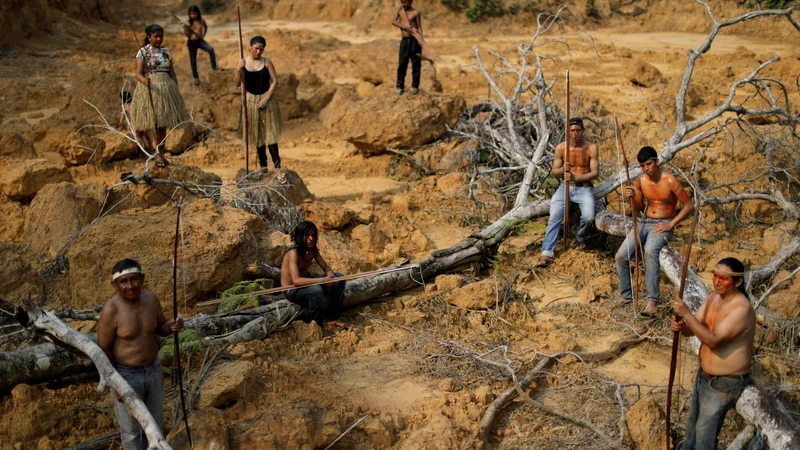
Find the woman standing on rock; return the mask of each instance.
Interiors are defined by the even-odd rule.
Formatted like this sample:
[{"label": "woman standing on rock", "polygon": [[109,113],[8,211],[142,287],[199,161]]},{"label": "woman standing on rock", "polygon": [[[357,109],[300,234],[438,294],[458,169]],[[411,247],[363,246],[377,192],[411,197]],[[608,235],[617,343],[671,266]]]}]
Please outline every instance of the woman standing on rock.
[{"label": "woman standing on rock", "polygon": [[173,64],[173,58],[170,52],[166,47],[162,47],[164,36],[163,27],[154,24],[149,26],[145,29],[146,35],[144,46],[140,48],[136,56],[136,78],[139,82],[133,94],[132,119],[134,129],[138,132],[146,132],[153,130],[154,134],[151,148],[155,149],[156,167],[164,167],[166,162],[159,147],[166,135],[166,130],[171,129],[188,120],[189,115],[179,90]]},{"label": "woman standing on rock", "polygon": [[273,63],[267,58],[262,57],[266,44],[265,38],[261,36],[255,36],[250,41],[250,54],[241,60],[235,73],[234,80],[237,87],[241,85],[241,74],[244,73],[245,88],[247,92],[247,102],[246,111],[248,119],[248,138],[250,142],[256,143],[258,157],[262,173],[266,173],[268,165],[266,151],[268,146],[279,183],[286,183],[286,178],[281,168],[278,144],[283,125],[279,105],[275,95],[278,84],[277,76]]},{"label": "woman standing on rock", "polygon": [[196,63],[198,49],[202,49],[209,54],[212,71],[217,69],[214,49],[204,39],[208,30],[208,26],[202,16],[198,6],[193,5],[188,8],[189,21],[183,24],[184,32],[188,39],[187,43],[190,59],[190,63],[193,77],[193,81],[196,86],[200,84],[197,68],[197,61]]}]

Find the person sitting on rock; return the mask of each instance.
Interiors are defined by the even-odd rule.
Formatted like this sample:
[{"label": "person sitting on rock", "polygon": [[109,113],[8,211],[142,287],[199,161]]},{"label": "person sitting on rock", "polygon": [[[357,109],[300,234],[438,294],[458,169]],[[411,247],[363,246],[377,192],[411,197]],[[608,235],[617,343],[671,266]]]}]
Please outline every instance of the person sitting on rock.
[{"label": "person sitting on rock", "polygon": [[419,55],[422,49],[414,34],[422,35],[421,14],[419,10],[414,9],[412,5],[413,0],[401,0],[401,5],[396,11],[392,21],[392,25],[401,29],[401,40],[399,54],[399,63],[397,75],[396,93],[403,94],[405,86],[405,79],[410,58],[412,67],[412,86],[409,92],[416,95],[419,91],[421,68],[421,59]]},{"label": "person sitting on rock", "polygon": [[[694,206],[690,198],[674,175],[659,168],[657,151],[649,146],[640,148],[637,159],[644,174],[625,189],[625,196],[637,214],[645,209],[645,200],[647,200],[645,218],[640,220],[638,229],[643,249],[648,302],[641,314],[645,316],[653,316],[656,311],[656,305],[660,297],[660,265],[659,258],[660,250],[666,245],[673,235],[674,227],[692,211]],[[620,294],[619,305],[624,305],[632,302],[632,292],[630,270],[630,261],[635,252],[635,240],[632,230],[616,253],[615,260],[620,283]],[[676,214],[678,200],[683,204],[682,210]]]},{"label": "person sitting on rock", "polygon": [[[580,208],[581,214],[580,224],[576,232],[576,249],[583,250],[587,249],[586,240],[586,235],[595,217],[595,209],[594,196],[592,190],[592,181],[599,176],[599,163],[597,146],[584,140],[584,127],[583,120],[578,117],[572,117],[569,123],[569,134],[570,144],[569,161],[565,162],[564,157],[566,142],[560,143],[556,148],[551,172],[554,177],[561,177],[570,182],[570,203],[577,203]],[[559,230],[564,217],[565,209],[565,186],[562,182],[551,199],[549,218],[543,243],[541,256],[535,267],[546,267],[554,261],[555,252],[559,238]]]},{"label": "person sitting on rock", "polygon": [[[342,314],[345,285],[345,281],[336,281],[337,277],[344,276],[340,273],[333,272],[317,249],[318,231],[314,223],[309,221],[303,221],[298,224],[293,233],[293,245],[283,257],[281,269],[281,286],[292,286],[296,288],[285,291],[285,298],[307,309],[311,319],[323,328],[323,319],[328,319],[327,326],[337,326],[343,328],[349,328],[348,324],[338,320]],[[323,271],[325,275],[311,276],[308,269],[315,261]],[[305,286],[312,283],[318,283],[321,279],[330,280],[329,283]],[[329,305],[325,308],[325,296],[327,292],[330,298]]]},{"label": "person sitting on rock", "polygon": [[716,449],[718,436],[724,422],[727,411],[735,405],[745,388],[752,383],[750,375],[756,324],[756,315],[749,299],[744,281],[744,264],[736,258],[723,258],[716,266],[713,273],[714,292],[710,293],[695,315],[676,294],[673,306],[675,311],[670,324],[674,331],[679,331],[685,336],[695,336],[700,340],[699,363],[700,367],[696,376],[686,428],[684,450]]},{"label": "person sitting on rock", "polygon": [[[158,426],[162,425],[164,393],[162,368],[158,355],[159,346],[156,336],[167,337],[183,328],[183,320],[179,315],[175,321],[166,319],[157,296],[153,292],[142,290],[145,277],[138,262],[130,259],[124,259],[114,264],[111,283],[117,292],[103,305],[97,325],[97,342],[119,374],[127,381],[144,403]],[[143,450],[148,448],[147,438],[137,420],[133,417],[117,392],[112,391],[114,408],[120,428],[123,450]]]}]

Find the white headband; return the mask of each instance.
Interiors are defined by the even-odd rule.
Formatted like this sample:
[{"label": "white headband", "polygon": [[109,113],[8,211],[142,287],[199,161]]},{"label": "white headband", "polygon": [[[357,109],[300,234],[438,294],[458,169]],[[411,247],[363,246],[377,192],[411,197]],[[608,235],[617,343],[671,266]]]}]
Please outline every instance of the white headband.
[{"label": "white headband", "polygon": [[112,281],[114,281],[121,276],[133,273],[137,273],[141,274],[142,273],[140,268],[136,267],[131,267],[121,271],[113,273],[112,277]]}]

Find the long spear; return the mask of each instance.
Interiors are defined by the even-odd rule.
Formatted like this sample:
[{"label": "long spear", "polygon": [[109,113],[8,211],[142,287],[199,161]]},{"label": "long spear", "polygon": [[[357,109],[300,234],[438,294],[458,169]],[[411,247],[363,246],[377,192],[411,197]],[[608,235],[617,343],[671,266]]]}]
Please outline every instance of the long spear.
[{"label": "long spear", "polygon": [[567,241],[569,233],[569,218],[570,214],[569,209],[570,204],[569,181],[566,176],[570,168],[570,161],[569,157],[570,149],[570,105],[569,70],[566,70],[566,103],[565,107],[566,111],[566,133],[564,159],[564,179],[565,187],[564,191],[565,197],[565,205],[563,222],[564,228],[564,238],[563,249],[565,253],[567,250]]},{"label": "long spear", "polygon": [[[241,85],[243,119],[243,128],[245,147],[245,175],[249,175],[249,145],[248,126],[247,103],[247,95],[245,85],[245,72],[246,68],[242,67],[240,75]],[[240,13],[240,8],[237,4],[237,16],[239,36],[240,59],[244,59],[244,52]]]},{"label": "long spear", "polygon": [[[193,449],[193,442],[188,422],[186,406],[184,395],[183,381],[180,358],[179,332],[174,332],[174,351],[177,369],[177,374],[183,417],[190,446]],[[178,205],[177,213],[175,237],[173,256],[173,321],[178,319],[177,290],[177,267],[178,245],[180,229],[181,214],[182,208]]]},{"label": "long spear", "polygon": [[[147,87],[150,106],[153,114],[154,122],[154,131],[158,127],[157,123],[157,119],[156,110],[155,111],[152,95],[152,91],[150,83],[149,73],[147,69],[147,62],[145,59],[144,63],[145,73],[145,77],[148,81]],[[132,24],[128,19],[126,22],[129,26],[135,42],[137,49],[140,49],[144,47],[144,43],[140,47],[139,42]],[[158,153],[158,144],[156,144],[155,152]]]},{"label": "long spear", "polygon": [[[631,214],[633,225],[633,230],[635,250],[634,259],[634,279],[633,290],[634,310],[637,314],[639,310],[638,297],[638,290],[640,273],[639,260],[640,237],[638,229],[637,215],[634,207],[631,204]],[[628,188],[632,186],[631,179],[629,173],[629,166],[625,151],[623,142],[620,134],[616,114],[614,117],[614,125],[618,151],[621,155],[625,170]]]},{"label": "long spear", "polygon": [[205,306],[217,304],[229,299],[252,295],[263,295],[282,292],[292,289],[324,284],[341,281],[346,281],[369,276],[386,274],[405,270],[418,269],[421,271],[421,267],[416,264],[407,266],[389,269],[379,269],[375,271],[353,274],[335,278],[335,281],[324,279],[311,283],[300,286],[291,285],[262,290],[255,291],[244,294],[230,296],[223,299],[216,299],[198,303],[196,306]]},{"label": "long spear", "polygon": [[[673,331],[672,349],[670,363],[670,370],[668,382],[668,386],[666,412],[666,449],[670,450],[671,416],[672,393],[676,370],[676,365],[681,335],[680,331]],[[699,212],[696,206],[688,241],[684,241],[684,245],[680,273],[680,280],[678,294],[682,301],[683,299],[685,286],[685,282],[688,270],[688,266],[692,245],[699,216]]]}]

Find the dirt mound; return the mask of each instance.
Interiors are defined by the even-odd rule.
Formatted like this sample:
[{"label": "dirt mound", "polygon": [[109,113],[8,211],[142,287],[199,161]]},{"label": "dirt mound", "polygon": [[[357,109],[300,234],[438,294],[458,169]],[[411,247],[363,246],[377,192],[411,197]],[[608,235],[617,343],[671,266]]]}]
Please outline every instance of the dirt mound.
[{"label": "dirt mound", "polygon": [[24,223],[27,206],[17,202],[0,200],[0,215],[3,219],[3,225],[0,229],[0,243],[17,242],[21,242],[24,228]]},{"label": "dirt mound", "polygon": [[106,196],[106,192],[102,187],[89,183],[76,184],[68,182],[46,185],[31,203],[26,213],[24,232],[25,241],[30,243],[32,250],[37,253],[56,255],[69,240],[101,214]]},{"label": "dirt mound", "polygon": [[0,190],[9,200],[26,201],[32,200],[40,189],[46,185],[52,183],[56,183],[64,181],[72,181],[72,177],[69,171],[64,167],[50,162],[44,159],[34,159],[21,161],[13,164],[6,170],[3,178],[0,182]]},{"label": "dirt mound", "polygon": [[465,108],[465,101],[462,97],[445,95],[430,95],[423,92],[417,95],[398,95],[386,87],[378,96],[365,99],[357,99],[353,92],[346,89],[339,89],[331,102],[320,114],[320,119],[331,134],[349,142],[365,154],[376,155],[384,153],[387,147],[412,147],[426,144],[441,136]]},{"label": "dirt mound", "polygon": [[3,134],[0,138],[0,156],[12,158],[36,158],[36,152],[33,143],[23,136],[15,132]]},{"label": "dirt mound", "polygon": [[[127,211],[101,219],[74,242],[67,254],[70,264],[69,274],[73,291],[72,305],[77,308],[93,305],[113,295],[112,288],[108,282],[113,264],[122,258],[131,258],[140,262],[146,275],[145,289],[155,292],[165,305],[172,302],[172,251],[176,211],[171,205],[137,212]],[[258,258],[259,237],[266,237],[267,231],[260,219],[242,210],[216,204],[205,198],[185,206],[182,216],[182,234],[179,249],[178,283],[181,303],[191,305],[229,287],[244,278],[246,267]]]},{"label": "dirt mound", "polygon": [[0,46],[7,46],[17,44],[21,39],[26,38],[39,31],[50,31],[52,23],[59,18],[56,11],[62,11],[72,18],[94,18],[107,21],[113,21],[115,16],[108,0],[75,0],[54,2],[46,0],[8,0],[0,4],[0,40]]},{"label": "dirt mound", "polygon": [[0,296],[17,304],[21,304],[21,300],[26,296],[29,295],[34,299],[40,298],[43,293],[43,284],[38,274],[31,266],[26,259],[15,249],[7,245],[2,245],[0,248]]},{"label": "dirt mound", "polygon": [[[207,173],[197,167],[185,165],[170,164],[162,168],[155,167],[150,170],[149,176],[154,179],[170,180],[182,183],[191,189],[200,189],[217,198],[222,181],[216,174]],[[156,183],[154,187],[147,185],[138,187],[137,194],[146,207],[159,206],[168,203],[171,199],[178,200],[186,198],[194,199],[196,197],[181,187],[163,183]]]}]

